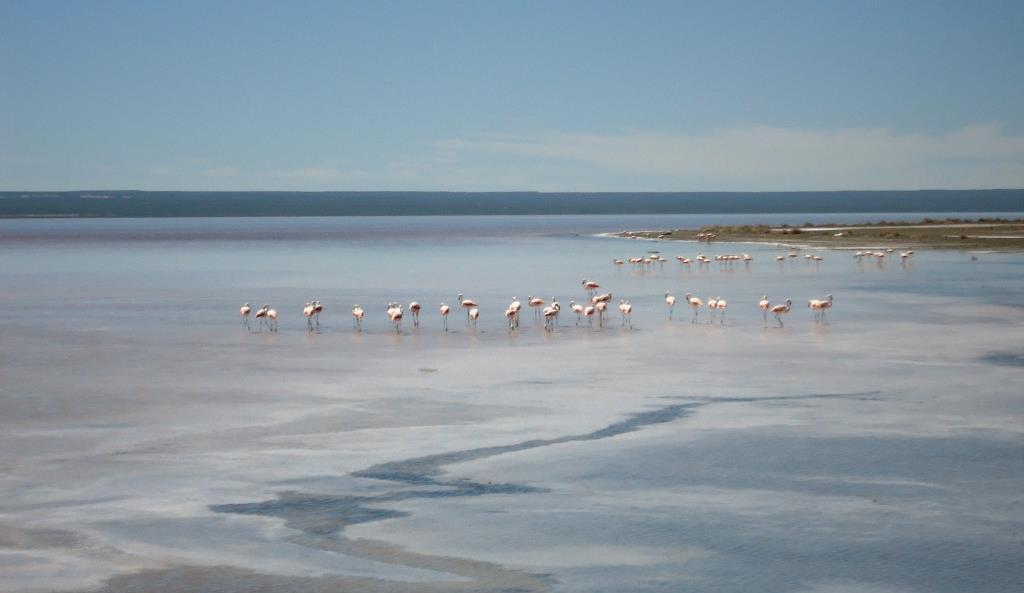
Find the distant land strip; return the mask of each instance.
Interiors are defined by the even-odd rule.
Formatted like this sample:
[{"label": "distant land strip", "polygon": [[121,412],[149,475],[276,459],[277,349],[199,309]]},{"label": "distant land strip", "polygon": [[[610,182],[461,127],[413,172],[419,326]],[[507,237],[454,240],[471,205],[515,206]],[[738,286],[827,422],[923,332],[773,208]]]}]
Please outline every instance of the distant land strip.
[{"label": "distant land strip", "polygon": [[1024,189],[990,190],[850,191],[794,192],[547,193],[537,192],[234,192],[106,190],[51,192],[0,191],[0,218],[82,217],[87,218],[163,217],[369,216],[621,214],[697,214],[902,212],[1024,212]]}]

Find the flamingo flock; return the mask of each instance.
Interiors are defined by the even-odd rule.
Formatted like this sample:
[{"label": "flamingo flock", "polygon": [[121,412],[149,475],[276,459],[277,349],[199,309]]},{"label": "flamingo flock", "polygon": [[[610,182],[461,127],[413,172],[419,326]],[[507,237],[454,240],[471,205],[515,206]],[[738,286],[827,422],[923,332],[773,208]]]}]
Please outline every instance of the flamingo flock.
[{"label": "flamingo flock", "polygon": [[[591,295],[589,305],[582,305],[573,300],[569,300],[569,309],[576,315],[575,326],[579,326],[584,318],[592,329],[595,323],[602,329],[607,321],[608,308],[613,299],[612,292]],[[707,306],[709,325],[714,324],[717,318],[719,325],[724,325],[728,301],[721,297],[712,297],[705,300],[686,292],[682,299],[693,311],[691,324],[699,324],[701,311]],[[531,296],[526,302],[535,309],[535,322],[542,322],[544,331],[556,331],[561,305],[554,296],[549,303]],[[792,300],[788,298],[774,306],[765,294],[757,304],[766,328],[769,314],[773,316],[779,327],[784,327],[783,317],[791,312]],[[254,314],[258,324],[256,331],[261,333],[264,327],[274,334],[278,331],[278,312],[267,304],[263,304]],[[824,298],[807,300],[816,325],[829,324],[827,312],[833,305],[833,296],[829,293]],[[401,334],[405,309],[400,302],[388,302],[386,308],[386,317],[396,333]],[[466,313],[467,326],[475,329],[480,316],[480,308],[476,301],[458,294],[458,301]],[[324,310],[321,301],[315,300],[306,303],[302,310],[310,331],[319,327],[319,314]],[[522,302],[513,296],[505,312],[508,330],[519,330]],[[622,327],[632,328],[633,305],[629,299],[620,299],[618,305]],[[362,333],[366,311],[357,303],[351,309],[353,329]],[[422,307],[418,301],[411,301],[408,306],[413,318],[413,326],[419,329]],[[249,319],[254,309],[245,302],[239,310],[244,328],[251,331]],[[442,322],[443,331],[448,332],[448,318],[452,308],[442,302],[438,309]],[[668,311],[668,319],[672,319],[676,298],[666,290],[665,301]],[[600,287],[595,281],[584,281],[584,287],[593,292]]]}]

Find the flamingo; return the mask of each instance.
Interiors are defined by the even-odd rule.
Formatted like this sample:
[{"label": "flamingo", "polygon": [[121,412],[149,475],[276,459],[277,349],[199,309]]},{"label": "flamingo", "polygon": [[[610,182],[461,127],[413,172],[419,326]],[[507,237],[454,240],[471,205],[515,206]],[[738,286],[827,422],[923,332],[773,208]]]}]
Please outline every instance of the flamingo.
[{"label": "flamingo", "polygon": [[815,311],[815,323],[828,323],[826,312],[826,310],[832,307],[833,300],[833,296],[830,294],[823,299],[813,299],[808,302],[808,306]]},{"label": "flamingo", "polygon": [[505,310],[505,315],[508,320],[508,326],[509,330],[515,329],[516,325],[516,310],[510,307]]},{"label": "flamingo", "polygon": [[557,324],[558,318],[560,314],[561,306],[557,299],[553,296],[551,298],[551,302],[550,306],[555,310],[555,314],[553,322],[555,324]]},{"label": "flamingo", "polygon": [[623,259],[613,258],[612,263],[615,265],[623,265],[624,263]]},{"label": "flamingo", "polygon": [[595,312],[595,307],[591,305],[584,308],[582,314],[588,318],[588,323],[592,328],[592,318]]},{"label": "flamingo", "polygon": [[446,333],[448,330],[447,321],[450,310],[449,306],[442,302],[439,307],[439,311],[442,317],[444,330]]},{"label": "flamingo", "polygon": [[536,298],[528,295],[528,305],[534,309],[535,313],[535,320],[540,318],[541,313],[541,309],[545,304],[544,300],[540,298]]},{"label": "flamingo", "polygon": [[470,309],[468,313],[470,319],[471,319],[474,328],[475,330],[477,322],[479,315],[479,309],[474,307],[475,308]]},{"label": "flamingo", "polygon": [[612,293],[605,293],[605,294],[593,296],[591,300],[592,300],[592,304],[596,305],[601,302],[607,303],[611,301],[612,297]]},{"label": "flamingo", "polygon": [[403,312],[401,306],[397,303],[389,303],[387,310],[387,315],[394,326],[397,334],[401,332],[401,321],[403,317]]},{"label": "flamingo", "polygon": [[514,315],[514,323],[515,327],[519,327],[519,317],[522,305],[518,298],[514,296],[510,304],[509,309],[513,311]]},{"label": "flamingo", "polygon": [[277,309],[269,308],[266,311],[267,322],[273,333],[277,333],[278,329],[278,314],[276,310]]},{"label": "flamingo", "polygon": [[409,305],[409,310],[412,312],[413,318],[414,327],[419,327],[419,316],[421,308],[420,304],[416,301],[412,301]]},{"label": "flamingo", "polygon": [[719,312],[720,318],[720,324],[724,326],[724,319],[727,306],[727,301],[718,296],[717,303],[717,308]]},{"label": "flamingo", "polygon": [[318,300],[313,301],[313,306],[314,318],[316,326],[319,326],[319,316],[323,309],[323,304]]},{"label": "flamingo", "polygon": [[668,313],[668,319],[671,320],[673,315],[674,307],[676,300],[674,296],[669,293],[671,292],[666,291],[665,296],[665,301],[668,307],[669,312]]},{"label": "flamingo", "polygon": [[767,325],[767,313],[770,307],[770,302],[767,295],[764,295],[759,303],[759,307],[762,311],[763,320],[765,325]]},{"label": "flamingo", "polygon": [[791,299],[787,298],[784,304],[775,305],[769,310],[775,317],[779,325],[779,327],[783,327],[781,316],[790,312],[792,303]]},{"label": "flamingo", "polygon": [[306,318],[309,331],[313,331],[312,318],[314,314],[314,308],[312,302],[307,302],[303,309],[303,314]]},{"label": "flamingo", "polygon": [[605,317],[607,306],[608,305],[607,301],[600,301],[596,303],[595,307],[599,321],[599,327],[603,328],[603,322]]},{"label": "flamingo", "polygon": [[713,323],[715,317],[715,313],[718,307],[718,302],[716,298],[709,297],[707,303],[710,315],[709,324]]},{"label": "flamingo", "polygon": [[249,317],[251,310],[250,304],[246,302],[240,308],[240,312],[242,319],[243,324],[247,330],[251,330],[249,322]]},{"label": "flamingo", "polygon": [[597,282],[585,279],[583,279],[581,283],[584,288],[592,295],[600,286]]},{"label": "flamingo", "polygon": [[460,304],[467,312],[467,325],[470,320],[470,316],[469,311],[473,308],[478,306],[476,302],[470,299],[465,299],[461,293],[458,296],[458,300]]},{"label": "flamingo", "polygon": [[352,307],[353,324],[361,333],[362,329],[362,322],[365,312],[360,305],[357,304]]},{"label": "flamingo", "polygon": [[261,308],[256,312],[255,316],[258,321],[258,331],[261,331],[263,327],[266,322],[266,318],[268,309],[268,304],[263,304]]},{"label": "flamingo", "polygon": [[690,293],[686,293],[684,297],[688,304],[693,308],[694,314],[693,319],[691,323],[697,323],[700,308],[703,306],[703,302],[698,297],[693,297]]},{"label": "flamingo", "polygon": [[554,330],[555,322],[559,311],[554,307],[549,305],[543,309],[542,313],[544,321],[544,329],[550,332]]},{"label": "flamingo", "polygon": [[624,300],[620,300],[619,309],[622,316],[622,326],[626,326],[628,322],[629,328],[632,328],[631,322],[631,318],[632,306],[628,301]]},{"label": "flamingo", "polygon": [[577,318],[576,325],[578,328],[581,316],[584,312],[584,307],[578,304],[571,300],[570,303],[570,308],[573,312],[577,314]]}]

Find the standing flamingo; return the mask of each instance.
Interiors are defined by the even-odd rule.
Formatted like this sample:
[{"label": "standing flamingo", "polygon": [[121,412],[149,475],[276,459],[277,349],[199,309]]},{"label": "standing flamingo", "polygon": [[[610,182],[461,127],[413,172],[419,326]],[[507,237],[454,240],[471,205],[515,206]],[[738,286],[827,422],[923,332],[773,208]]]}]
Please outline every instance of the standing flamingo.
[{"label": "standing flamingo", "polygon": [[450,307],[446,305],[443,301],[440,305],[439,311],[442,317],[444,330],[446,333],[448,330],[447,321],[450,311]]},{"label": "standing flamingo", "polygon": [[599,322],[599,327],[603,329],[603,323],[605,318],[608,302],[603,300],[596,303],[595,307]]},{"label": "standing flamingo", "polygon": [[583,287],[587,290],[589,294],[593,294],[601,286],[597,282],[585,279],[583,279],[581,283]]},{"label": "standing flamingo", "polygon": [[542,314],[544,322],[544,329],[550,332],[554,330],[555,326],[555,321],[557,317],[558,310],[552,306],[549,305],[543,309]]},{"label": "standing flamingo", "polygon": [[545,304],[544,300],[540,298],[536,298],[528,295],[528,305],[535,310],[535,320],[539,320],[541,315],[541,309]]},{"label": "standing flamingo", "polygon": [[571,300],[569,304],[570,304],[570,308],[577,316],[576,325],[578,328],[581,316],[584,312],[584,307],[578,304]]},{"label": "standing flamingo", "polygon": [[247,330],[252,330],[249,322],[249,317],[251,310],[250,304],[246,302],[240,308],[240,312],[242,319],[243,324]]},{"label": "standing flamingo", "polygon": [[467,326],[470,321],[470,310],[478,306],[476,302],[470,299],[465,299],[461,293],[458,296],[458,300],[461,306],[466,310],[467,314]]},{"label": "standing flamingo", "polygon": [[353,325],[358,331],[362,332],[362,322],[365,312],[360,305],[357,304],[352,307]]},{"label": "standing flamingo", "polygon": [[319,326],[319,316],[323,309],[323,305],[318,299],[313,302],[313,310],[315,323],[318,328]]},{"label": "standing flamingo", "polygon": [[826,309],[831,308],[833,299],[832,295],[828,294],[825,299],[812,299],[808,301],[808,307],[813,310],[815,323],[827,323]]},{"label": "standing flamingo", "polygon": [[474,307],[475,308],[470,309],[468,313],[469,317],[472,322],[473,328],[476,329],[477,322],[479,315],[479,309]]},{"label": "standing flamingo", "polygon": [[517,297],[513,296],[511,304],[510,302],[509,308],[513,313],[513,319],[514,325],[517,329],[519,325],[519,318],[522,305],[521,301],[519,301]]},{"label": "standing flamingo", "polygon": [[595,307],[593,305],[583,308],[583,315],[588,318],[588,323],[592,328],[592,319],[595,312]]},{"label": "standing flamingo", "polygon": [[724,326],[724,321],[726,309],[728,304],[726,300],[719,297],[717,299],[717,308],[719,312],[720,324]]},{"label": "standing flamingo", "polygon": [[713,323],[718,306],[718,302],[716,298],[709,297],[707,302],[707,306],[709,310],[710,315],[709,324]]},{"label": "standing flamingo", "polygon": [[626,326],[628,322],[629,328],[632,328],[631,322],[631,318],[632,306],[628,301],[624,300],[620,300],[619,309],[622,316],[622,326]]},{"label": "standing flamingo", "polygon": [[276,310],[277,309],[269,308],[266,311],[266,316],[268,324],[271,329],[272,333],[277,333],[278,329],[278,314]]},{"label": "standing flamingo", "polygon": [[314,312],[314,308],[312,302],[307,302],[303,309],[303,314],[307,320],[308,331],[313,331],[312,318]]},{"label": "standing flamingo", "polygon": [[397,303],[389,303],[387,310],[387,314],[397,333],[401,333],[401,323],[403,316],[403,312],[401,306]]},{"label": "standing flamingo", "polygon": [[414,327],[419,327],[419,316],[421,308],[420,304],[416,301],[412,301],[409,305],[409,310],[412,312],[413,318]]},{"label": "standing flamingo", "polygon": [[560,314],[561,306],[557,299],[553,296],[551,298],[551,302],[550,306],[555,310],[554,321],[553,319],[553,324],[557,325],[558,319]]},{"label": "standing flamingo", "polygon": [[673,315],[674,307],[676,300],[674,296],[670,294],[670,292],[666,291],[665,296],[665,301],[667,305],[668,309],[668,319],[671,320]]},{"label": "standing flamingo", "polygon": [[268,304],[263,304],[261,308],[256,312],[255,316],[258,322],[258,331],[262,331],[263,326],[266,322],[266,318],[268,309]]},{"label": "standing flamingo", "polygon": [[764,295],[759,303],[759,307],[762,312],[763,320],[766,327],[767,324],[767,314],[770,307],[770,302],[767,295]]},{"label": "standing flamingo", "polygon": [[507,319],[509,331],[516,329],[516,310],[510,306],[506,310],[504,314]]},{"label": "standing flamingo", "polygon": [[687,302],[692,308],[694,312],[694,316],[691,323],[697,323],[700,310],[704,303],[698,297],[694,297],[689,293],[684,294],[684,298]]},{"label": "standing flamingo", "polygon": [[790,312],[792,303],[791,299],[787,298],[784,304],[775,305],[769,310],[775,317],[779,325],[779,327],[783,327],[781,316]]}]

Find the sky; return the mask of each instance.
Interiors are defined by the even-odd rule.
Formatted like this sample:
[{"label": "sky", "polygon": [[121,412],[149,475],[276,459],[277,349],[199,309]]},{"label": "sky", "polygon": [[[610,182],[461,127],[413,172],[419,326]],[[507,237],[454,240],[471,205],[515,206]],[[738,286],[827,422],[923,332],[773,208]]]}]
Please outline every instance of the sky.
[{"label": "sky", "polygon": [[652,2],[552,1],[372,2],[0,0],[0,190],[144,189],[153,190],[754,191],[1024,187],[1024,2],[870,2]]}]

